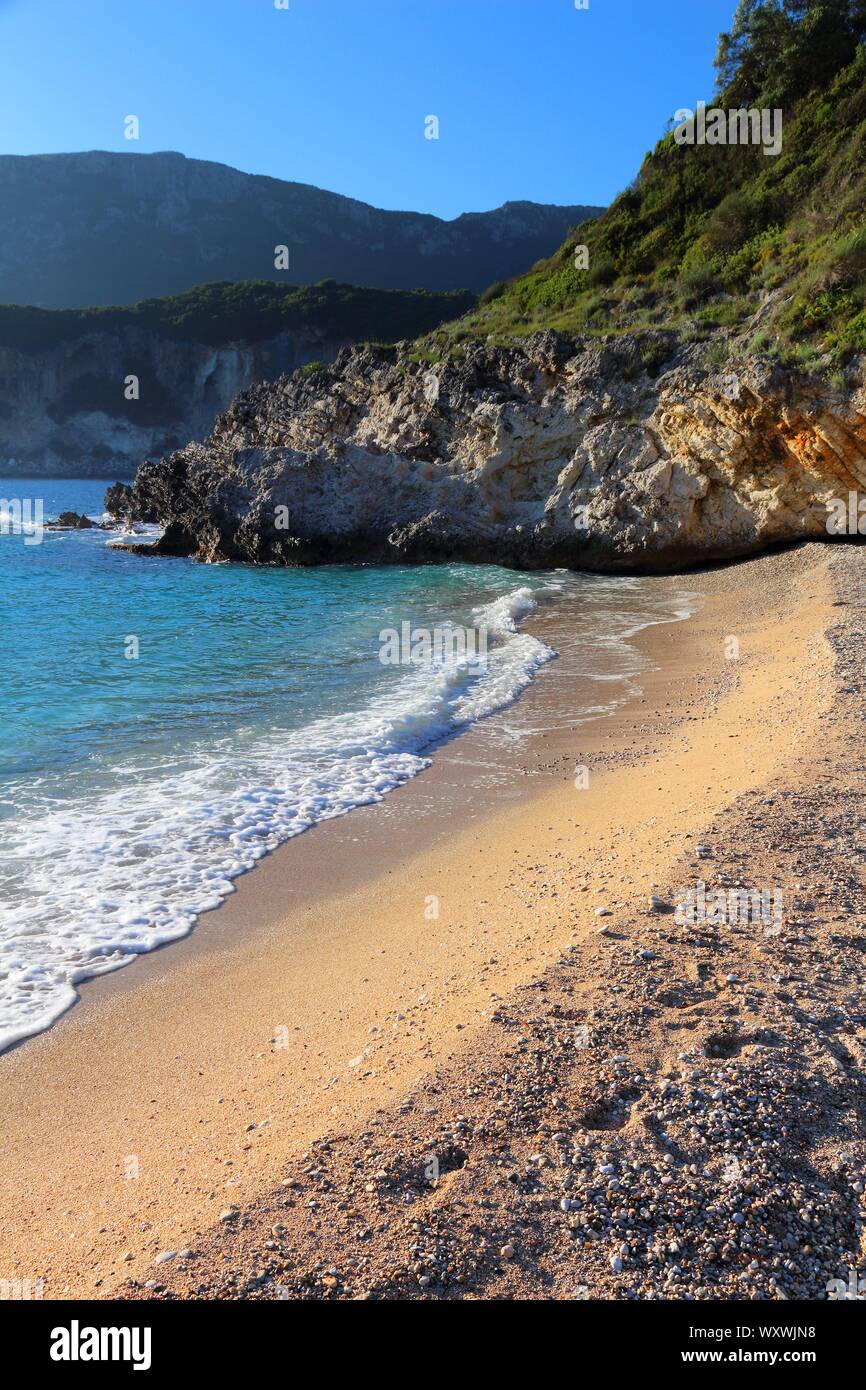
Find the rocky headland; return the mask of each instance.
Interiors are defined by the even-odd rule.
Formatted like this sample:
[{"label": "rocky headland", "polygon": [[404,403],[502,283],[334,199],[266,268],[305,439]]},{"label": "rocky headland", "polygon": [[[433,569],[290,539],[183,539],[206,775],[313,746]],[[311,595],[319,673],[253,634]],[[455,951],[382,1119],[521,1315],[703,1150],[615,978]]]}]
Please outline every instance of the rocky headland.
[{"label": "rocky headland", "polygon": [[128,503],[133,514],[157,519],[166,529],[151,553],[284,565],[347,561],[479,561],[526,567],[568,566],[614,571],[661,570],[755,553],[773,544],[827,536],[831,503],[866,486],[866,392],[863,357],[851,361],[840,385],[783,367],[770,357],[737,355],[737,366],[711,367],[706,349],[665,332],[577,341],[546,329],[507,349],[478,342],[439,364],[426,362],[412,344],[347,349],[331,365],[245,390],[217,420],[210,437],[140,467]]}]

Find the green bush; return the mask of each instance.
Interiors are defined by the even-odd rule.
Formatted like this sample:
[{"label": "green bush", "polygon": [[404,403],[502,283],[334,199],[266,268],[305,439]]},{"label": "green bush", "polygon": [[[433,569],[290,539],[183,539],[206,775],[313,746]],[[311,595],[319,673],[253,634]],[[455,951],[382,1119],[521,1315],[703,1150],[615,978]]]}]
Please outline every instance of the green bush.
[{"label": "green bush", "polygon": [[822,288],[832,289],[852,287],[866,272],[866,225],[831,245],[827,251],[817,279],[815,283]]},{"label": "green bush", "polygon": [[492,302],[497,299],[501,298],[507,289],[507,281],[497,281],[492,284],[486,289],[482,293],[479,299],[479,305],[485,305]]},{"label": "green bush", "polygon": [[680,280],[681,298],[683,306],[686,310],[691,310],[701,304],[720,289],[717,278],[711,265],[706,264],[691,268]]},{"label": "green bush", "polygon": [[586,273],[588,285],[594,288],[610,286],[616,279],[617,275],[616,267],[612,258],[608,256],[594,261],[591,259],[589,269]]}]

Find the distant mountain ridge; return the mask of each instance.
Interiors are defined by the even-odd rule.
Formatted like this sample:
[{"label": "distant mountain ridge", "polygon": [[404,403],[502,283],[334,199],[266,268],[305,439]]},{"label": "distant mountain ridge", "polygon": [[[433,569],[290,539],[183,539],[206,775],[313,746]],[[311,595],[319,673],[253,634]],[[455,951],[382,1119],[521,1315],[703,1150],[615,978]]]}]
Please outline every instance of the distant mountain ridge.
[{"label": "distant mountain ridge", "polygon": [[[0,157],[0,302],[58,308],[131,304],[142,299],[180,293],[205,282],[267,279],[295,286],[329,278],[375,288],[444,290],[467,288],[477,291],[520,272],[553,251],[572,227],[603,209],[582,205],[556,206],[510,201],[494,211],[464,214],[449,222],[428,214],[385,210],[309,185],[243,173],[228,166],[168,152],[141,154],[98,152]],[[274,268],[274,247],[288,246],[290,269]]]}]

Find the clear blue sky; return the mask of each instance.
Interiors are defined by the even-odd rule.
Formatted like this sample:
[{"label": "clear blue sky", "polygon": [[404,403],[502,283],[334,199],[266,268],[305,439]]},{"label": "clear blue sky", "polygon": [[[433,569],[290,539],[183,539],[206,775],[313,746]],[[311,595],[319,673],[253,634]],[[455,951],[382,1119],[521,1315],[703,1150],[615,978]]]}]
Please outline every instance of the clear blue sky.
[{"label": "clear blue sky", "polygon": [[[382,206],[431,212],[447,217],[521,198],[557,203],[608,203],[627,183],[675,110],[712,95],[715,38],[730,22],[736,0],[590,0],[589,10],[577,11],[573,0],[289,0],[289,11],[276,10],[273,0],[0,0],[0,153],[27,153],[98,149],[144,152],[168,149],[229,164],[243,170],[311,183]],[[141,119],[140,142],[123,139],[123,118],[133,113]],[[440,140],[424,139],[424,118],[439,117]]]}]

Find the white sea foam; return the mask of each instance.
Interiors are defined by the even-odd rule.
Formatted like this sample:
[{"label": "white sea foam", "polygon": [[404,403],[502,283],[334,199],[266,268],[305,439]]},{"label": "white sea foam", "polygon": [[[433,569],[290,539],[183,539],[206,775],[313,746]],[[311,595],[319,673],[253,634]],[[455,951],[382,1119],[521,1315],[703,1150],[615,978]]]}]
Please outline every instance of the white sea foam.
[{"label": "white sea foam", "polygon": [[199,913],[215,906],[232,890],[232,880],[274,847],[321,821],[377,801],[428,765],[430,745],[513,701],[555,652],[517,627],[517,620],[535,607],[529,588],[520,588],[478,609],[474,618],[490,637],[485,670],[455,659],[430,669],[401,671],[393,686],[356,712],[322,718],[290,733],[259,735],[239,745],[227,740],[210,744],[201,756],[180,756],[159,775],[135,765],[116,767],[113,790],[79,794],[63,803],[46,801],[37,814],[6,825],[0,917],[0,1050],[47,1027],[75,1001],[79,981],[126,964],[139,954],[189,934]]},{"label": "white sea foam", "polygon": [[[109,547],[123,547],[133,541],[137,543],[147,543],[155,541],[162,535],[162,528],[155,524],[136,523],[130,527],[114,526],[107,534],[108,538],[104,544]],[[110,520],[107,516],[103,519]]]}]

